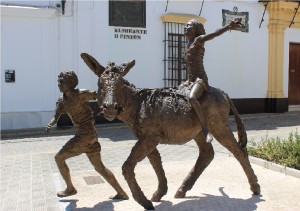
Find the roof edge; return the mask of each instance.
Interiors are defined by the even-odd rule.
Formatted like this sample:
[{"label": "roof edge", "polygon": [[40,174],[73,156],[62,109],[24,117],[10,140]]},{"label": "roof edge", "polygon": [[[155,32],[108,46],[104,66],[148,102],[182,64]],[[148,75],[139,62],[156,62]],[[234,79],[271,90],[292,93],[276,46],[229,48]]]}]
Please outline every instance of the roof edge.
[{"label": "roof edge", "polygon": [[203,18],[193,14],[179,13],[167,13],[162,16],[161,17],[161,21],[164,22],[180,23],[184,24],[188,22],[188,21],[192,19],[196,19],[198,21],[203,24],[206,22],[206,19]]}]

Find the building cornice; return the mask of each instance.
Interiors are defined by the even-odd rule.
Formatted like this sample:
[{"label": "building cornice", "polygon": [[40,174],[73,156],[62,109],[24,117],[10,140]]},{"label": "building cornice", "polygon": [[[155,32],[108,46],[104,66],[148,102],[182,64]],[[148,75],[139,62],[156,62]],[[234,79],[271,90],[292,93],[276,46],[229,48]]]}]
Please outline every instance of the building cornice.
[{"label": "building cornice", "polygon": [[[292,28],[300,28],[300,11],[299,9],[296,15],[295,14],[299,4],[294,2],[279,1],[277,2],[271,2],[269,3],[267,8],[269,13],[269,23],[272,24],[277,24],[281,25],[285,28],[291,27]],[[294,24],[291,25],[292,19],[294,23]],[[294,17],[294,21],[293,18],[293,16]]]},{"label": "building cornice", "polygon": [[179,13],[166,13],[165,15],[161,16],[161,20],[162,22],[179,23],[185,24],[186,23],[190,20],[192,19],[196,19],[198,21],[203,24],[205,23],[206,19],[200,17],[196,15],[191,14]]}]

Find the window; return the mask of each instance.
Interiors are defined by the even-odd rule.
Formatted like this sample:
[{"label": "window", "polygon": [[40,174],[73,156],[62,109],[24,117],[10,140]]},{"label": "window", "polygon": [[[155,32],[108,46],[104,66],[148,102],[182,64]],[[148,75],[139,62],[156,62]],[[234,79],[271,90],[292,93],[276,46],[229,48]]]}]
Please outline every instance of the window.
[{"label": "window", "polygon": [[165,38],[164,43],[165,43],[164,66],[164,75],[165,87],[175,87],[179,85],[183,82],[187,80],[187,68],[185,58],[185,52],[187,44],[187,41],[184,35],[184,28],[185,24],[177,23],[171,23],[165,22]]},{"label": "window", "polygon": [[118,1],[114,0],[110,0],[109,3],[109,25],[111,26],[132,27],[138,27],[145,28],[146,26],[146,1],[144,0]]}]

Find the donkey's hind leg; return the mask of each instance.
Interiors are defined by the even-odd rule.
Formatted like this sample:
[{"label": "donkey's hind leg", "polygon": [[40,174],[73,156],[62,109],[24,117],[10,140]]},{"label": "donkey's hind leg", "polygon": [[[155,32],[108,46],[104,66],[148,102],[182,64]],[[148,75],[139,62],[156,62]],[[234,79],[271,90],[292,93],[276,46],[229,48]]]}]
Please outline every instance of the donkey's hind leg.
[{"label": "donkey's hind leg", "polygon": [[199,155],[195,165],[191,170],[188,175],[185,179],[182,184],[177,191],[174,197],[177,198],[181,198],[185,197],[186,192],[192,188],[196,181],[208,165],[210,164],[214,157],[214,151],[211,143],[206,141],[203,137],[202,133],[201,135],[196,136],[195,140],[198,146],[199,150]]},{"label": "donkey's hind leg", "polygon": [[153,195],[150,201],[159,202],[163,196],[167,193],[168,188],[167,184],[167,180],[162,164],[161,157],[159,152],[156,147],[151,153],[147,156],[157,176],[158,180],[158,188]]},{"label": "donkey's hind leg", "polygon": [[229,150],[234,156],[238,161],[242,167],[248,179],[249,185],[250,183],[250,188],[254,195],[259,195],[260,193],[260,186],[258,183],[257,177],[254,172],[249,161],[247,151],[246,153],[246,148],[244,149],[243,150],[236,140],[229,125],[228,120],[223,119],[223,120],[218,122],[219,125],[213,128],[219,128],[219,129],[211,131],[213,135],[219,143]]}]

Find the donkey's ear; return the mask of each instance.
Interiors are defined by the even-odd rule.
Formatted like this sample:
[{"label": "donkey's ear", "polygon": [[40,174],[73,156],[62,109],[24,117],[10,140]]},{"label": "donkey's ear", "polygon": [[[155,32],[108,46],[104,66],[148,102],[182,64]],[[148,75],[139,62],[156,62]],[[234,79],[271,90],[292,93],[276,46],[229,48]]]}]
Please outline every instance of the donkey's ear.
[{"label": "donkey's ear", "polygon": [[90,55],[86,53],[82,53],[81,56],[81,57],[91,70],[92,70],[99,78],[104,71],[106,69],[101,65],[100,65],[98,61]]},{"label": "donkey's ear", "polygon": [[131,61],[126,62],[128,63],[123,63],[122,66],[120,73],[123,78],[135,64],[135,60],[131,60]]}]

